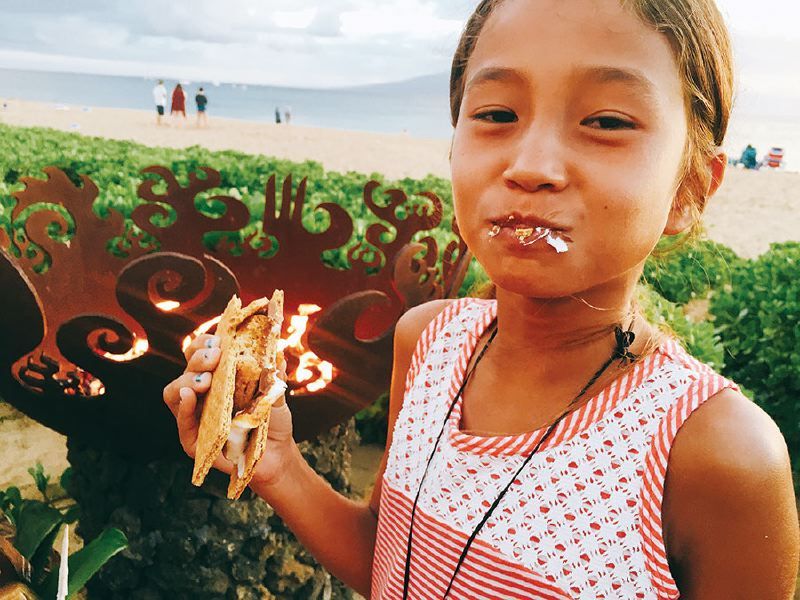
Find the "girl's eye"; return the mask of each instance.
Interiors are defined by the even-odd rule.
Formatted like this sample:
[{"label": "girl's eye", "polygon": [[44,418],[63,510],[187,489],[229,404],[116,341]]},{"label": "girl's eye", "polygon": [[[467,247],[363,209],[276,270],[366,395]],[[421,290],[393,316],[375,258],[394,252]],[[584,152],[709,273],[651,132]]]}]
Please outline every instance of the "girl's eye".
[{"label": "girl's eye", "polygon": [[626,119],[614,116],[598,116],[585,119],[581,124],[589,127],[595,129],[612,131],[617,130],[630,130],[638,128],[635,123]]},{"label": "girl's eye", "polygon": [[517,116],[512,111],[496,109],[498,110],[489,110],[475,114],[472,118],[475,120],[493,123],[503,124],[516,122]]}]

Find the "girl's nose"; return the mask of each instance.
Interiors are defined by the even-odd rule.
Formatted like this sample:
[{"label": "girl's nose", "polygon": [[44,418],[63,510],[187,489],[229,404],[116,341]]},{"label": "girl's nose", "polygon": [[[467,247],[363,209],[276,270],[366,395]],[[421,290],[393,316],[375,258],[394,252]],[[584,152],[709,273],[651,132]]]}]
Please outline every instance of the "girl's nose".
[{"label": "girl's nose", "polygon": [[502,174],[507,186],[527,192],[533,192],[541,190],[562,191],[567,185],[566,160],[565,156],[566,150],[558,132],[550,128],[532,125],[518,138],[513,146],[511,157],[507,167]]}]

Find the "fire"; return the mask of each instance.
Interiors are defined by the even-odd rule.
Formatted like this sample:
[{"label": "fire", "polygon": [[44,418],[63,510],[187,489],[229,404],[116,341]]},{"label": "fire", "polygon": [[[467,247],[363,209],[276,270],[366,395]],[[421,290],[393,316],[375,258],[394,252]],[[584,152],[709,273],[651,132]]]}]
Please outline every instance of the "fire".
[{"label": "fire", "polygon": [[171,312],[175,310],[182,305],[176,301],[166,300],[161,302],[156,303],[156,307],[160,309],[161,311],[166,312]]},{"label": "fire", "polygon": [[288,337],[279,341],[279,349],[283,351],[290,366],[296,361],[297,364],[293,371],[287,373],[287,379],[303,385],[294,391],[301,393],[313,393],[323,389],[334,379],[335,369],[330,362],[321,360],[318,356],[304,347],[303,341],[308,325],[309,317],[322,310],[320,306],[309,304],[303,304],[298,307],[298,315],[290,316],[290,324],[287,331]]},{"label": "fire", "polygon": [[202,324],[198,327],[189,335],[185,337],[182,343],[182,350],[185,352],[193,340],[199,336],[208,332],[213,327],[217,325],[221,319],[221,315]]},{"label": "fire", "polygon": [[99,396],[105,394],[105,385],[99,380],[93,378],[89,380],[89,395],[92,397]]},{"label": "fire", "polygon": [[[335,368],[330,362],[322,360],[304,346],[304,337],[308,327],[309,317],[321,311],[321,307],[311,304],[303,304],[298,307],[298,314],[290,317],[286,338],[279,340],[278,349],[283,351],[290,369],[287,373],[287,379],[299,384],[294,391],[298,393],[312,393],[322,390],[335,378]],[[181,349],[186,350],[194,339],[207,332],[219,322],[220,316],[202,324],[183,340]]]},{"label": "fire", "polygon": [[134,338],[134,342],[133,345],[129,351],[123,354],[117,355],[109,353],[101,353],[102,356],[110,360],[117,362],[125,362],[133,360],[142,356],[149,350],[149,341],[143,337],[141,338]]}]

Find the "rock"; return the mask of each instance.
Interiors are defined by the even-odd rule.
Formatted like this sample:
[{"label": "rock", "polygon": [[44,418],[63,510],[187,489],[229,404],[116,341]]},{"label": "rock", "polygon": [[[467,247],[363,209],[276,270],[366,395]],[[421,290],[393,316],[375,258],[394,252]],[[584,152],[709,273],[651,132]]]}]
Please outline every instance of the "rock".
[{"label": "rock", "polygon": [[223,526],[228,526],[235,527],[244,525],[248,523],[249,511],[250,508],[247,502],[226,501],[220,498],[212,507],[211,512],[212,516],[219,520]]},{"label": "rock", "polygon": [[234,579],[239,582],[244,583],[257,583],[263,579],[266,570],[264,562],[250,559],[239,555],[233,563],[231,572]]},{"label": "rock", "polygon": [[[110,452],[87,448],[70,439],[69,458],[74,468],[69,491],[82,508],[78,532],[87,540],[94,538],[105,527],[113,525],[123,530],[129,537],[129,548],[114,557],[89,584],[90,598],[102,599],[167,600],[225,600],[270,599],[335,600],[353,598],[352,592],[325,572],[300,545],[267,503],[251,494],[245,494],[238,502],[224,498],[226,477],[218,473],[209,478],[213,485],[196,488],[191,484],[192,462],[181,456],[163,458],[146,464],[137,464]],[[354,426],[344,424],[313,443],[303,443],[302,449],[307,459],[340,492],[349,494],[349,446],[355,439]]]}]

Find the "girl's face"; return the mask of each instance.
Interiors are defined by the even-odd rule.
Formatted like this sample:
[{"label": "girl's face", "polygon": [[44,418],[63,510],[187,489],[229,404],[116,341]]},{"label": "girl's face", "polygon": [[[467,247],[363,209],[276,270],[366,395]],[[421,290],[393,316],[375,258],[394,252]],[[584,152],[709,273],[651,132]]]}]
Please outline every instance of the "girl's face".
[{"label": "girl's face", "polygon": [[[463,238],[498,287],[533,298],[561,297],[638,278],[639,268],[664,232],[675,233],[689,224],[689,217],[670,211],[678,184],[687,135],[686,117],[681,80],[668,40],[622,8],[618,0],[505,0],[485,23],[465,74],[466,87],[453,141],[452,172],[456,215]],[[528,246],[519,245],[513,225],[550,227],[567,242],[568,251],[560,254],[543,240]]]}]

